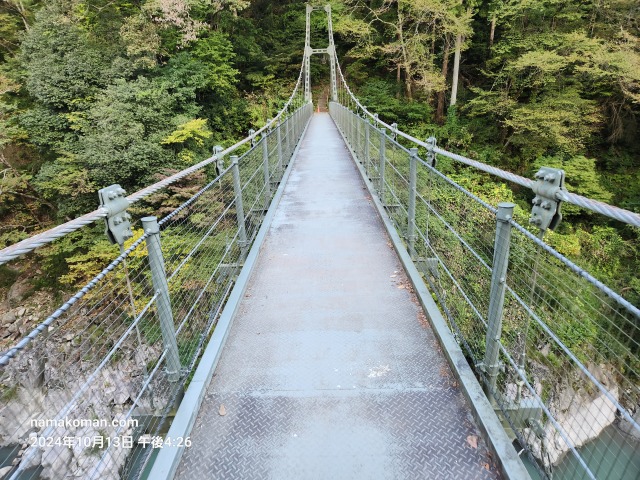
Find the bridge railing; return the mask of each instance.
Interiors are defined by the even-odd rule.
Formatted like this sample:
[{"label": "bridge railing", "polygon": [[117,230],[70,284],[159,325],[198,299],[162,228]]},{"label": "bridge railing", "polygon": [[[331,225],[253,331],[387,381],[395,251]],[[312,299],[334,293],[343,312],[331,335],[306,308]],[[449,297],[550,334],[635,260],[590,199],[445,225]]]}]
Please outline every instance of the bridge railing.
[{"label": "bridge railing", "polygon": [[[515,438],[544,476],[556,478],[609,478],[609,463],[597,463],[606,456],[622,471],[636,471],[640,445],[632,436],[640,436],[637,414],[633,419],[633,411],[640,402],[640,310],[551,248],[515,220],[513,203],[491,206],[435,169],[436,151],[430,150],[424,159],[419,157],[417,148],[406,148],[395,139],[395,133],[374,125],[370,117],[357,115],[339,103],[331,102],[330,112],[361,165],[385,210],[406,243],[407,249],[437,300],[455,338],[466,353],[486,391]],[[579,448],[598,436],[599,440],[585,449]]]},{"label": "bridge railing", "polygon": [[[27,336],[0,356],[0,379],[2,390],[0,401],[0,435],[3,447],[12,447],[15,467],[9,478],[36,478],[41,470],[47,478],[138,478],[169,424],[172,411],[179,402],[200,355],[213,329],[273,196],[311,114],[312,104],[304,104],[282,122],[265,131],[243,155],[218,161],[218,174],[211,172],[210,182],[202,172],[185,177],[182,187],[188,187],[190,197],[175,208],[133,223],[135,236],[124,245],[124,252]],[[183,443],[188,439],[171,439]]]}]

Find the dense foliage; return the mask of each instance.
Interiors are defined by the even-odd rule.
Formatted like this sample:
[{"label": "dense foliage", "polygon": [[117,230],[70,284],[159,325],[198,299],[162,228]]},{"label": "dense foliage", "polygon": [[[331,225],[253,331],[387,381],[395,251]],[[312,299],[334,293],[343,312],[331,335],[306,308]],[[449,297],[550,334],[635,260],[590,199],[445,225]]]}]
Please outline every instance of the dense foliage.
[{"label": "dense foliage", "polygon": [[[271,116],[286,96],[298,72],[304,39],[304,6],[303,2],[250,0],[1,0],[0,13],[0,248],[96,207],[96,190],[115,182],[133,192],[167,169],[181,169],[204,157],[214,144],[228,144]],[[635,0],[594,0],[575,2],[556,0],[370,0],[332,0],[337,46],[344,72],[366,105],[417,136],[437,135],[440,145],[529,177],[540,164],[565,168],[571,191],[640,212],[640,39],[640,7]],[[633,302],[640,305],[638,231],[575,208],[566,208],[562,227],[546,239],[560,251],[581,263]],[[478,194],[500,191],[489,177],[447,166],[448,172]],[[46,253],[63,256],[84,254],[90,243],[75,237]],[[325,16],[314,13],[313,46],[326,45]],[[328,83],[328,64],[313,62],[314,85]],[[69,271],[66,262],[48,261],[44,269],[57,277]],[[515,198],[526,211],[530,192],[515,191]]]}]

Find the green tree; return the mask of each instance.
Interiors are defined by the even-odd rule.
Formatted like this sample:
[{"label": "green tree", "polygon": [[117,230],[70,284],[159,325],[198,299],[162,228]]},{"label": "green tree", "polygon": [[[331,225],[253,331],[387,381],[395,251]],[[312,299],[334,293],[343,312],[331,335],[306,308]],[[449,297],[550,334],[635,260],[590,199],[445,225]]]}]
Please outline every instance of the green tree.
[{"label": "green tree", "polygon": [[86,108],[98,91],[109,83],[111,61],[113,57],[113,51],[105,45],[99,44],[77,25],[71,15],[54,2],[37,13],[34,25],[28,30],[22,43],[22,59],[25,70],[25,84],[30,95],[36,100],[47,107],[71,110]]}]

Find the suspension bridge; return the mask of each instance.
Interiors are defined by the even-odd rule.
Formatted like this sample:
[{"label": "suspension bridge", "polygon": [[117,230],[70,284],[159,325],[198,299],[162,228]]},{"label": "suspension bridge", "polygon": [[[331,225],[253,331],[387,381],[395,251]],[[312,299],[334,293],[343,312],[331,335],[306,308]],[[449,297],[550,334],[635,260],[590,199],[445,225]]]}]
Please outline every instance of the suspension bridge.
[{"label": "suspension bridge", "polygon": [[[439,148],[435,137],[422,141],[389,124],[362,105],[348,87],[334,46],[330,7],[325,7],[329,29],[328,48],[311,48],[310,21],[314,8],[308,6],[304,57],[296,86],[283,108],[265,126],[229,148],[216,147],[210,158],[129,196],[118,184],[101,189],[99,209],[0,251],[0,264],[11,262],[73,232],[102,221],[115,250],[113,261],[46,318],[39,319],[22,338],[10,338],[0,357],[0,462],[3,478],[151,478],[393,478],[492,479],[497,478],[636,479],[640,471],[640,310],[544,242],[544,232],[561,222],[560,207],[565,202],[640,228],[640,215],[567,192],[562,171],[544,167],[530,180]],[[446,161],[532,190],[531,216],[507,202],[489,204],[445,175],[438,166]],[[313,112],[310,64],[315,54],[330,57],[329,112]],[[178,181],[198,192],[168,214],[158,215],[159,195],[166,195]],[[567,342],[568,330],[581,334],[580,342]]]}]

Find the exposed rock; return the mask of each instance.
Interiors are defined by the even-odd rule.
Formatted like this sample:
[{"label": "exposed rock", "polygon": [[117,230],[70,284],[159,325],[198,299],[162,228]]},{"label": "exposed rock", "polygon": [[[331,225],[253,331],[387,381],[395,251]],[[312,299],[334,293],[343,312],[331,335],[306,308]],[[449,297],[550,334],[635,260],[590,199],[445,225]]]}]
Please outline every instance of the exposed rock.
[{"label": "exposed rock", "polygon": [[122,455],[117,456],[117,452],[109,451],[102,462],[94,468],[87,473],[89,473],[88,478],[99,478],[102,480],[120,480],[120,476],[118,474],[118,470],[122,463],[121,459]]},{"label": "exposed rock", "polygon": [[[18,388],[14,399],[7,403],[4,407],[0,416],[0,437],[2,440],[2,445],[21,444],[33,430],[30,424],[31,418],[38,418],[40,412],[46,411],[44,404],[44,395],[39,391],[29,391],[25,388]],[[49,414],[53,415],[53,411]]]},{"label": "exposed rock", "polygon": [[126,403],[130,398],[130,394],[128,392],[126,388],[117,389],[119,390],[114,393],[113,401],[115,405],[122,405]]},{"label": "exposed rock", "polygon": [[11,307],[17,305],[25,298],[27,293],[31,290],[32,286],[29,278],[25,278],[15,282],[10,288],[7,294],[6,300],[10,308]]},{"label": "exposed rock", "polygon": [[[564,385],[560,392],[558,400],[552,402],[551,407],[555,417],[573,446],[579,447],[598,437],[602,431],[616,420],[616,408],[613,402],[603,394],[597,395],[595,398],[583,391],[575,391],[569,385]],[[556,465],[570,448],[551,422],[548,422],[545,427],[545,434],[542,440],[533,435],[529,435],[529,443],[534,455],[547,466]],[[608,390],[614,398],[618,399],[618,387]]]},{"label": "exposed rock", "polygon": [[615,378],[615,375],[611,368],[603,364],[599,364],[587,363],[586,367],[596,379],[599,382],[606,387],[611,386],[616,383],[611,381]]},{"label": "exposed rock", "polygon": [[13,311],[10,311],[0,316],[0,326],[4,327],[13,324],[16,320],[17,317]]},{"label": "exposed rock", "polygon": [[23,321],[20,319],[18,319],[12,323],[8,326],[8,331],[11,333],[19,333],[20,329],[23,328]]},{"label": "exposed rock", "polygon": [[18,331],[21,337],[25,336],[31,329],[27,323],[23,320],[22,320],[19,325],[18,327]]},{"label": "exposed rock", "polygon": [[42,349],[34,349],[33,355],[29,360],[28,364],[29,366],[25,376],[23,376],[23,384],[30,390],[34,390],[43,386],[45,381],[45,374],[44,376],[45,369],[46,355],[45,357],[46,350]]},{"label": "exposed rock", "polygon": [[507,383],[505,386],[504,394],[505,398],[509,400],[511,402],[515,402],[515,401],[517,397],[518,386],[514,383]]},{"label": "exposed rock", "polygon": [[22,307],[18,309],[16,313],[18,317],[21,317],[25,315],[26,309],[23,307]]},{"label": "exposed rock", "polygon": [[[624,418],[621,418],[619,427],[622,432],[628,435],[636,441],[640,441],[640,429],[636,428],[633,424]],[[636,409],[635,414],[632,415],[632,419],[640,426],[640,406]]]},{"label": "exposed rock", "polygon": [[21,464],[24,469],[28,469],[37,467],[41,464],[42,458],[42,452],[39,447],[35,446],[30,446],[25,452],[22,458]]},{"label": "exposed rock", "polygon": [[48,480],[55,480],[64,478],[68,475],[73,458],[73,452],[69,447],[63,446],[52,446],[43,454],[41,464],[43,468],[40,478]]},{"label": "exposed rock", "polygon": [[11,470],[12,470],[12,466],[5,466],[7,467],[0,468],[0,479],[5,480],[3,479],[8,478],[8,475]]},{"label": "exposed rock", "polygon": [[[95,359],[87,360],[80,356],[76,361],[70,360],[74,353],[81,353],[71,347],[70,355],[62,354],[72,346],[72,342],[65,341],[62,335],[54,338],[50,336],[48,341],[56,347],[55,354],[43,355],[46,350],[35,341],[31,348],[22,353],[5,372],[4,383],[19,386],[11,398],[0,403],[0,445],[23,444],[29,435],[34,438],[45,435],[52,438],[76,437],[91,439],[95,437],[112,437],[134,434],[130,428],[116,429],[110,423],[113,418],[123,420],[131,405],[131,399],[137,396],[145,363],[137,361],[146,358],[158,358],[161,348],[143,347],[139,349],[123,349],[124,355],[105,366],[87,394],[74,402],[74,407],[68,414],[68,418],[83,419],[105,419],[109,422],[108,426],[68,426],[51,429],[49,425],[32,423],[32,420],[55,419],[60,407],[70,402],[74,394],[86,380],[86,372],[91,372],[95,367]],[[93,477],[106,480],[119,479],[118,473],[131,454],[117,449],[112,452],[101,451],[81,445],[66,446],[60,445],[43,448],[30,446],[34,439],[30,439],[24,447],[24,455],[16,459],[16,464],[22,463],[22,467],[43,467],[42,479],[72,478],[90,478],[90,473],[96,471]],[[167,403],[169,393],[159,389],[155,396],[144,396],[138,404],[138,409],[146,414],[153,414],[157,408]],[[45,365],[46,388],[36,388],[42,381],[42,371]],[[64,362],[58,361],[64,355]],[[23,321],[25,317],[17,319]]]},{"label": "exposed rock", "polygon": [[575,398],[576,393],[572,387],[568,384],[564,384],[561,389],[559,393],[557,403],[557,407],[560,411],[564,412],[568,410],[571,406]]},{"label": "exposed rock", "polygon": [[545,357],[548,357],[551,351],[551,346],[549,343],[545,343],[543,347],[540,349],[540,353]]},{"label": "exposed rock", "polygon": [[543,391],[543,386],[541,381],[540,380],[540,379],[534,377],[534,381],[533,384],[534,390],[538,396],[541,396]]}]

